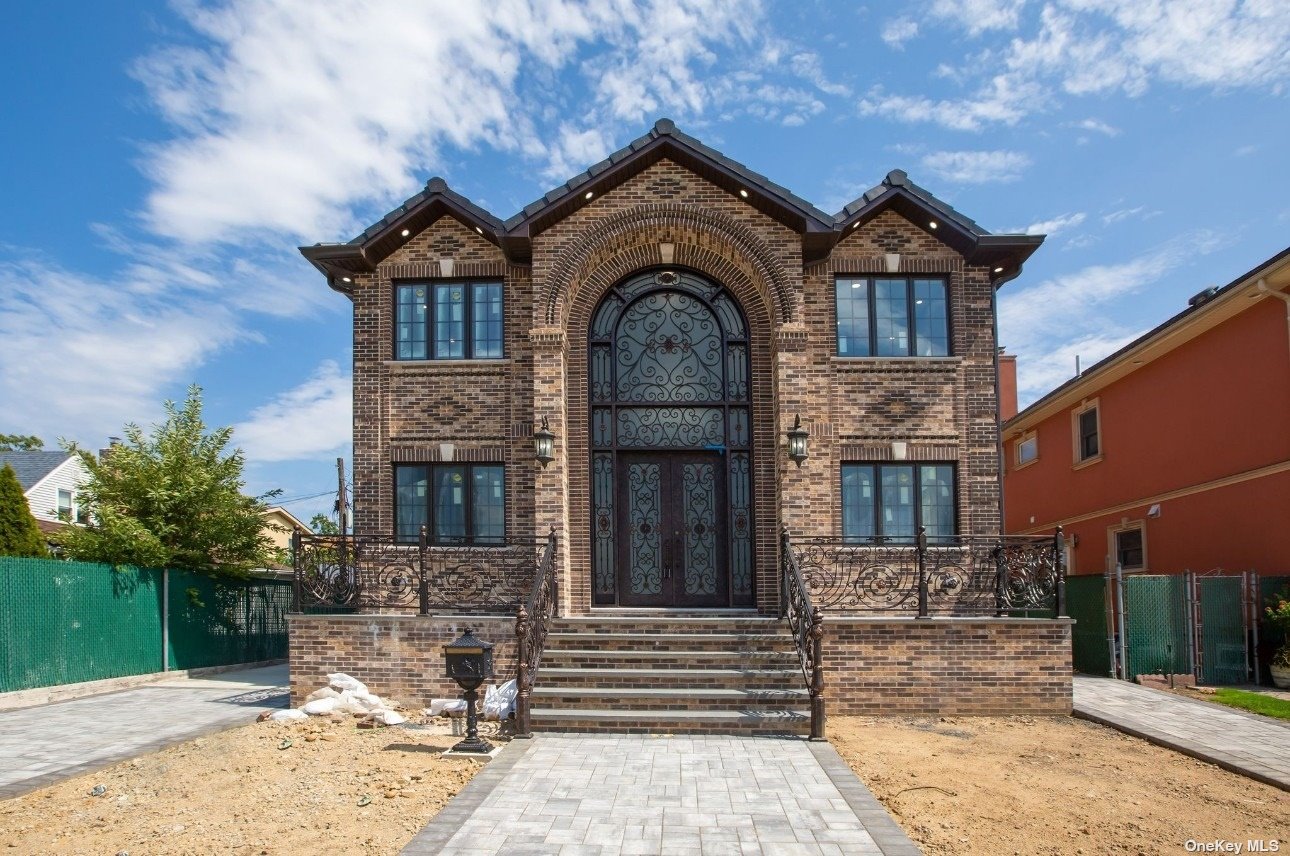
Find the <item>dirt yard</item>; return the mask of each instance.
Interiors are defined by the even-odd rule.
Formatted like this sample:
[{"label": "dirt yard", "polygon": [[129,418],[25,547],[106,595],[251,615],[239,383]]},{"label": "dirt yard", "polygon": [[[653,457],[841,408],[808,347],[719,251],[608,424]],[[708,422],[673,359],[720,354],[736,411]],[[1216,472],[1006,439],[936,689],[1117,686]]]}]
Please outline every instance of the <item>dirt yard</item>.
[{"label": "dirt yard", "polygon": [[[0,854],[210,854],[396,853],[483,765],[479,761],[440,757],[438,751],[458,741],[444,725],[425,732],[396,728],[360,730],[350,718],[314,718],[300,723],[259,723],[185,743],[0,803]],[[98,786],[105,788],[99,797],[90,794]]]},{"label": "dirt yard", "polygon": [[1277,840],[1282,853],[1290,847],[1290,794],[1097,725],[1065,717],[898,719],[832,717],[828,723],[830,741],[908,833],[932,856],[1017,854],[1184,854],[1188,838],[1207,843],[1219,839],[1245,844],[1249,839]]}]

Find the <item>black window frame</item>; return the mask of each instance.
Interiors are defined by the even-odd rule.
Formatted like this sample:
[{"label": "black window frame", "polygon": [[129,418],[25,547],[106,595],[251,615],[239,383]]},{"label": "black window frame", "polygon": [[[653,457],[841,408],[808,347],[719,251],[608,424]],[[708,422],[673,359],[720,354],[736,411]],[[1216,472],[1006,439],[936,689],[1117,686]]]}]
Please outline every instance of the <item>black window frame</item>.
[{"label": "black window frame", "polygon": [[[1100,439],[1100,422],[1099,405],[1093,405],[1078,412],[1076,416],[1077,456],[1078,462],[1084,462],[1098,458],[1102,454]],[[1091,418],[1092,426],[1092,432],[1085,432],[1085,418]],[[1094,446],[1093,450],[1089,452],[1087,447],[1090,437]]]},{"label": "black window frame", "polygon": [[[1118,529],[1113,531],[1113,543],[1117,565],[1123,569],[1132,570],[1145,570],[1146,547],[1145,540],[1145,528],[1141,526],[1130,526],[1125,528]],[[1124,554],[1135,552],[1133,548],[1126,550],[1121,548],[1121,536],[1136,534],[1138,538],[1138,543],[1136,548],[1137,558],[1136,564],[1129,564],[1124,561]]]},{"label": "black window frame", "polygon": [[[849,460],[841,463],[838,476],[840,523],[839,530],[843,541],[847,543],[900,544],[913,544],[916,536],[882,534],[882,500],[881,467],[906,467],[912,469],[916,476],[913,481],[914,486],[915,534],[922,521],[921,474],[918,470],[923,467],[950,467],[952,482],[953,506],[952,532],[947,535],[928,536],[928,544],[944,544],[956,542],[958,536],[960,519],[959,496],[959,469],[957,463],[952,461],[865,461]],[[873,536],[850,536],[845,531],[847,516],[846,512],[844,482],[847,467],[869,467],[873,473],[874,496],[873,509]]]},{"label": "black window frame", "polygon": [[[459,546],[504,547],[508,542],[507,508],[509,491],[507,485],[507,466],[501,461],[461,462],[456,461],[412,462],[394,464],[392,468],[392,500],[394,540],[398,543],[417,543],[420,535],[408,536],[399,531],[399,469],[425,469],[427,486],[424,513],[424,524],[427,530],[427,544],[431,546]],[[465,511],[465,538],[440,540],[436,537],[434,491],[434,470],[442,468],[460,468],[465,470],[465,486],[463,504]],[[500,539],[476,540],[474,512],[474,472],[475,468],[495,468],[501,470],[502,496],[502,532]]]},{"label": "black window frame", "polygon": [[[396,281],[391,291],[392,345],[392,360],[403,362],[435,362],[488,361],[503,360],[507,358],[506,336],[506,295],[505,280],[498,278],[481,277],[434,280],[412,280]],[[438,357],[434,355],[436,314],[435,287],[462,285],[467,291],[463,316],[463,357]],[[500,353],[496,356],[475,356],[475,289],[479,286],[498,286],[501,297],[501,320]],[[424,287],[427,291],[424,333],[425,357],[400,357],[399,320],[400,294],[402,289]]]},{"label": "black window frame", "polygon": [[[835,339],[835,352],[838,357],[849,359],[939,359],[954,356],[953,337],[954,320],[952,315],[951,284],[948,276],[935,274],[915,275],[835,274],[833,292]],[[875,281],[899,281],[905,282],[906,316],[908,335],[907,354],[877,355],[877,322]],[[944,288],[945,302],[945,354],[923,355],[917,353],[918,336],[914,284],[915,280],[940,282]],[[868,354],[842,353],[838,291],[838,283],[843,282],[866,281],[868,285],[866,297],[868,329]]]}]

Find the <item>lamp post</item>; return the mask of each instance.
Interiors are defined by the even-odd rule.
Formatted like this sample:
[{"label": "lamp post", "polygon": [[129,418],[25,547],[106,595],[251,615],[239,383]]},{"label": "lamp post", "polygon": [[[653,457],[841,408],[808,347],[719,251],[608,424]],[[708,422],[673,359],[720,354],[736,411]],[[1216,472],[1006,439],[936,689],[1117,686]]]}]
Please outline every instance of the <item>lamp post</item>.
[{"label": "lamp post", "polygon": [[804,462],[809,457],[807,447],[809,432],[801,426],[800,414],[796,414],[793,428],[787,432],[788,442],[788,456],[800,468]]},{"label": "lamp post", "polygon": [[462,636],[443,647],[446,675],[462,687],[467,705],[467,737],[451,748],[455,752],[487,754],[492,751],[493,746],[478,736],[476,705],[478,697],[478,687],[493,676],[493,644],[474,637],[472,628],[467,628]]},{"label": "lamp post", "polygon": [[535,457],[544,469],[554,458],[554,450],[555,434],[549,429],[548,418],[543,416],[541,426],[533,435],[535,450]]}]

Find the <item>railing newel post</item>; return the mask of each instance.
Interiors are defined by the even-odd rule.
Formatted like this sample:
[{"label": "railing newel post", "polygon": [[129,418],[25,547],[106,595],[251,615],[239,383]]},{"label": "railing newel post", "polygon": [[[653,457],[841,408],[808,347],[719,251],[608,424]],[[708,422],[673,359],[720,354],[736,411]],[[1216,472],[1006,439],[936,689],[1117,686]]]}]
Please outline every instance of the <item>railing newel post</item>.
[{"label": "railing newel post", "polygon": [[419,566],[418,594],[419,600],[419,614],[426,617],[429,613],[429,596],[426,564],[428,537],[427,525],[423,524],[419,530],[418,556]]},{"label": "railing newel post", "polygon": [[518,660],[516,684],[517,693],[515,705],[515,722],[516,736],[522,738],[530,737],[529,689],[530,685],[528,635],[529,625],[529,616],[524,605],[520,604],[517,609],[515,626]]},{"label": "railing newel post", "polygon": [[824,668],[822,660],[823,616],[821,609],[817,606],[812,609],[810,630],[813,668],[810,691],[811,701],[811,731],[810,740],[815,741],[825,741],[826,716],[824,692]]},{"label": "railing newel post", "polygon": [[789,528],[785,525],[781,530],[780,542],[781,546],[779,609],[781,621],[788,616],[788,576],[787,571],[791,546]]},{"label": "railing newel post", "polygon": [[996,617],[1004,617],[1007,612],[1008,575],[1007,554],[1006,544],[1001,541],[995,548],[996,580]]},{"label": "railing newel post", "polygon": [[917,529],[916,546],[918,582],[918,618],[925,619],[930,617],[928,590],[929,582],[926,564],[927,545],[926,530],[925,526],[920,525]]},{"label": "railing newel post", "polygon": [[1063,527],[1059,525],[1056,529],[1053,541],[1055,581],[1054,618],[1066,618],[1066,578],[1064,532]]},{"label": "railing newel post", "polygon": [[296,529],[292,532],[291,543],[293,574],[292,599],[292,612],[297,613],[302,612],[302,567],[301,554],[302,542],[300,530]]}]

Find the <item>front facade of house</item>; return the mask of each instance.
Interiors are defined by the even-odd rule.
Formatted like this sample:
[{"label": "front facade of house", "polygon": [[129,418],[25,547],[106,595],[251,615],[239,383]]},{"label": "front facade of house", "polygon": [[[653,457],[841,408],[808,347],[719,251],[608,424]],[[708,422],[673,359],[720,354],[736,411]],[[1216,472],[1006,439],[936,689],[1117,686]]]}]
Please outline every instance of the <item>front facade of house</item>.
[{"label": "front facade of house", "polygon": [[[649,133],[503,222],[433,178],[423,191],[350,243],[308,246],[301,251],[354,306],[354,537],[417,546],[423,526],[428,552],[475,549],[477,557],[556,536],[559,613],[590,617],[646,607],[682,615],[715,608],[774,618],[781,612],[783,533],[857,544],[913,546],[921,529],[931,544],[1001,533],[994,293],[1042,242],[1042,236],[990,235],[896,171],[834,217],[661,121]],[[858,593],[892,605],[890,584],[839,580],[859,610]],[[302,657],[338,649],[339,630],[302,637]],[[368,617],[415,607],[414,599],[369,602]],[[806,460],[791,460],[787,440],[797,425],[806,435]],[[551,461],[535,460],[535,434],[554,437]],[[485,590],[497,581],[481,558],[469,570]],[[391,630],[394,648],[407,650],[407,632]],[[393,588],[408,590],[408,577],[392,571]]]},{"label": "front facade of house", "polygon": [[1063,524],[1070,538],[1068,569],[1071,574],[1100,574],[1119,565],[1125,571],[1164,574],[1255,571],[1265,576],[1290,575],[1290,531],[1282,524],[1290,514],[1290,250],[1283,251],[1220,289],[1209,289],[1193,297],[1191,306],[1023,410],[1004,425],[1007,532],[1020,534],[1042,532]]},{"label": "front facade of house", "polygon": [[85,524],[88,520],[88,513],[79,500],[81,488],[89,476],[79,458],[66,452],[37,450],[0,452],[0,467],[8,464],[13,468],[26,497],[30,511],[43,531],[47,533],[53,532],[69,524]]}]

